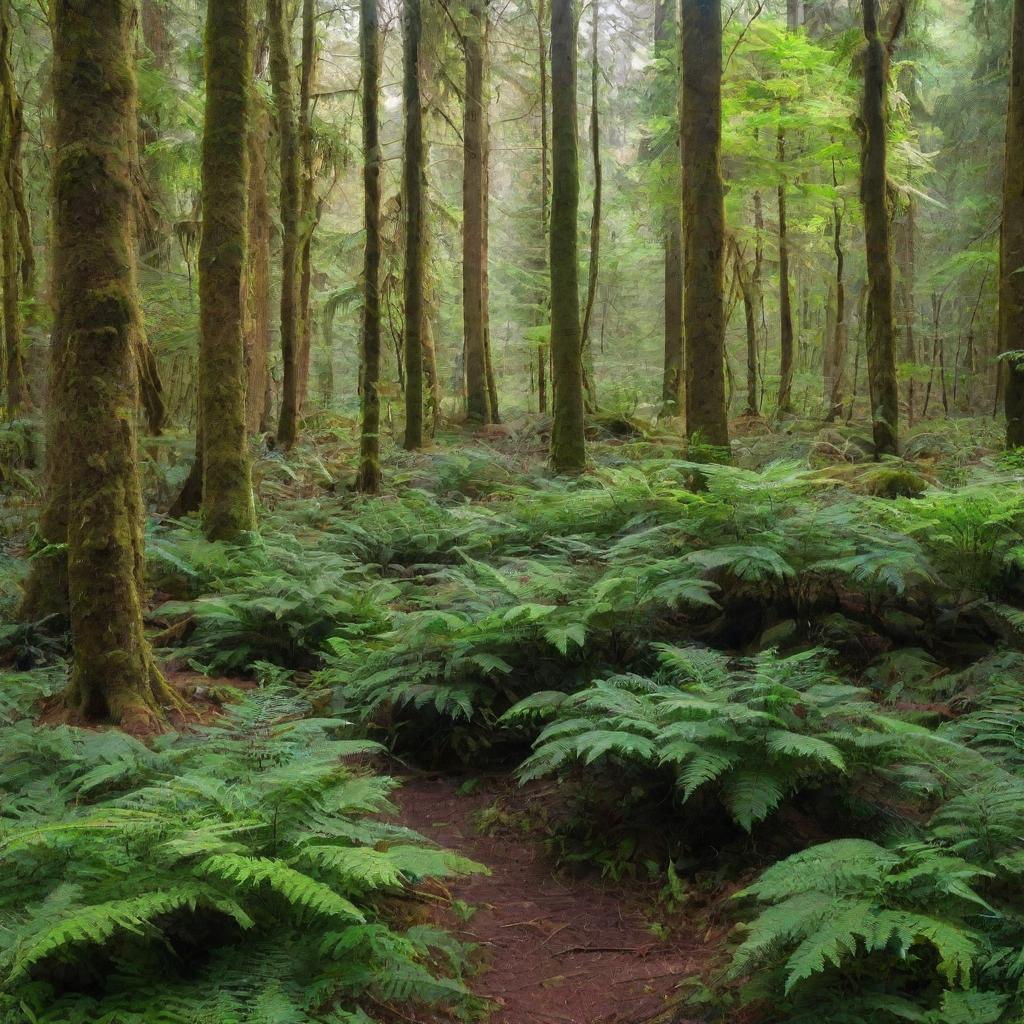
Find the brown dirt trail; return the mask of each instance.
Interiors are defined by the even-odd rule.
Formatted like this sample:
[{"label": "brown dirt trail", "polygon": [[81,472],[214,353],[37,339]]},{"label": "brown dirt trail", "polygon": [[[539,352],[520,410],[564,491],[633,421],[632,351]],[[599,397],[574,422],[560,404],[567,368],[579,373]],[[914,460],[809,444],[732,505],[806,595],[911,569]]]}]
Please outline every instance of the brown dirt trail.
[{"label": "brown dirt trail", "polygon": [[396,795],[403,822],[436,842],[485,864],[492,874],[456,880],[449,888],[453,897],[477,909],[467,924],[446,920],[446,925],[482,948],[486,968],[469,982],[476,993],[497,1004],[489,1024],[641,1024],[660,1015],[681,980],[699,973],[710,956],[699,935],[681,934],[664,941],[651,933],[639,911],[639,901],[625,889],[556,875],[537,838],[515,832],[498,836],[481,835],[475,825],[476,815],[494,801],[495,789],[460,797],[455,781],[445,778],[417,776],[408,778]]}]

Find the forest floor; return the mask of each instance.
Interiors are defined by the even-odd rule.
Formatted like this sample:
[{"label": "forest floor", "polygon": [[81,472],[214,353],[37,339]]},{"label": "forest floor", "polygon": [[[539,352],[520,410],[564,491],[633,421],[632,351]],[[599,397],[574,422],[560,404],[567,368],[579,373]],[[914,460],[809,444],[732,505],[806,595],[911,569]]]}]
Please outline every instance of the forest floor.
[{"label": "forest floor", "polygon": [[[715,949],[705,943],[704,928],[679,927],[669,935],[656,934],[644,910],[651,911],[650,893],[631,892],[621,883],[606,887],[593,877],[575,878],[556,872],[537,833],[516,826],[516,816],[525,814],[534,794],[502,779],[492,780],[470,793],[461,794],[459,780],[437,775],[408,776],[396,796],[401,822],[442,845],[484,864],[491,873],[457,880],[448,885],[453,907],[461,909],[462,922],[450,909],[439,912],[440,922],[480,949],[483,970],[471,983],[475,992],[496,1006],[489,1024],[642,1024],[663,1014],[682,980],[701,975]],[[500,800],[500,821],[493,829],[480,826]],[[676,1024],[688,1024],[684,1019],[673,1017]]]}]

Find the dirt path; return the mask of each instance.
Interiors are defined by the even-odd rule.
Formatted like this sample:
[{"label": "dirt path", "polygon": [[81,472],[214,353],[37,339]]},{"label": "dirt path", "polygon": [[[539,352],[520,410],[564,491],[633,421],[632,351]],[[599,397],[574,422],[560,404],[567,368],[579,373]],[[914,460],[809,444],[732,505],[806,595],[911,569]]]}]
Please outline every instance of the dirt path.
[{"label": "dirt path", "polygon": [[639,911],[608,886],[556,876],[537,841],[516,834],[486,837],[478,832],[473,819],[497,796],[494,788],[467,796],[456,795],[457,784],[448,778],[409,777],[396,795],[404,823],[446,847],[456,850],[490,867],[491,875],[460,880],[449,886],[454,897],[477,909],[467,923],[446,921],[446,925],[482,947],[487,968],[471,982],[475,991],[499,1006],[489,1024],[640,1024],[658,1014],[681,980],[698,972],[708,953],[697,935],[660,940],[648,929]]}]

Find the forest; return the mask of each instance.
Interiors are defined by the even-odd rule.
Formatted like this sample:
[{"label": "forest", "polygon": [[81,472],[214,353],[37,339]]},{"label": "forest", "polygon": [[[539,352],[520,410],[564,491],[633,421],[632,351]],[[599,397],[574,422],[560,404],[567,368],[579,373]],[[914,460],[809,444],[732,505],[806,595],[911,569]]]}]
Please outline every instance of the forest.
[{"label": "forest", "polygon": [[0,0],[0,1024],[1024,1024],[1024,0]]}]

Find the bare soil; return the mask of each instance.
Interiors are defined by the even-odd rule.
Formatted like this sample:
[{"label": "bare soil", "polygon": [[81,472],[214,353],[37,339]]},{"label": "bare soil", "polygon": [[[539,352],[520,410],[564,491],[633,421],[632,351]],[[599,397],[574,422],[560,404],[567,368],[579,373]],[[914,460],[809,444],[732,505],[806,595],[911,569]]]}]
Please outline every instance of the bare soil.
[{"label": "bare soil", "polygon": [[[449,887],[451,896],[476,910],[466,922],[449,910],[442,915],[445,926],[481,948],[484,969],[469,982],[475,993],[494,1002],[490,1024],[642,1024],[665,1014],[681,981],[699,974],[714,954],[702,935],[682,928],[667,939],[656,937],[640,909],[651,906],[651,892],[556,873],[538,837],[508,826],[488,835],[477,828],[478,815],[501,794],[503,801],[525,808],[532,796],[499,781],[469,795],[458,795],[458,782],[446,777],[409,776],[395,796],[403,823],[442,845],[488,866],[491,875],[455,880]],[[676,1024],[686,1024],[682,1015],[669,1017]]]}]

